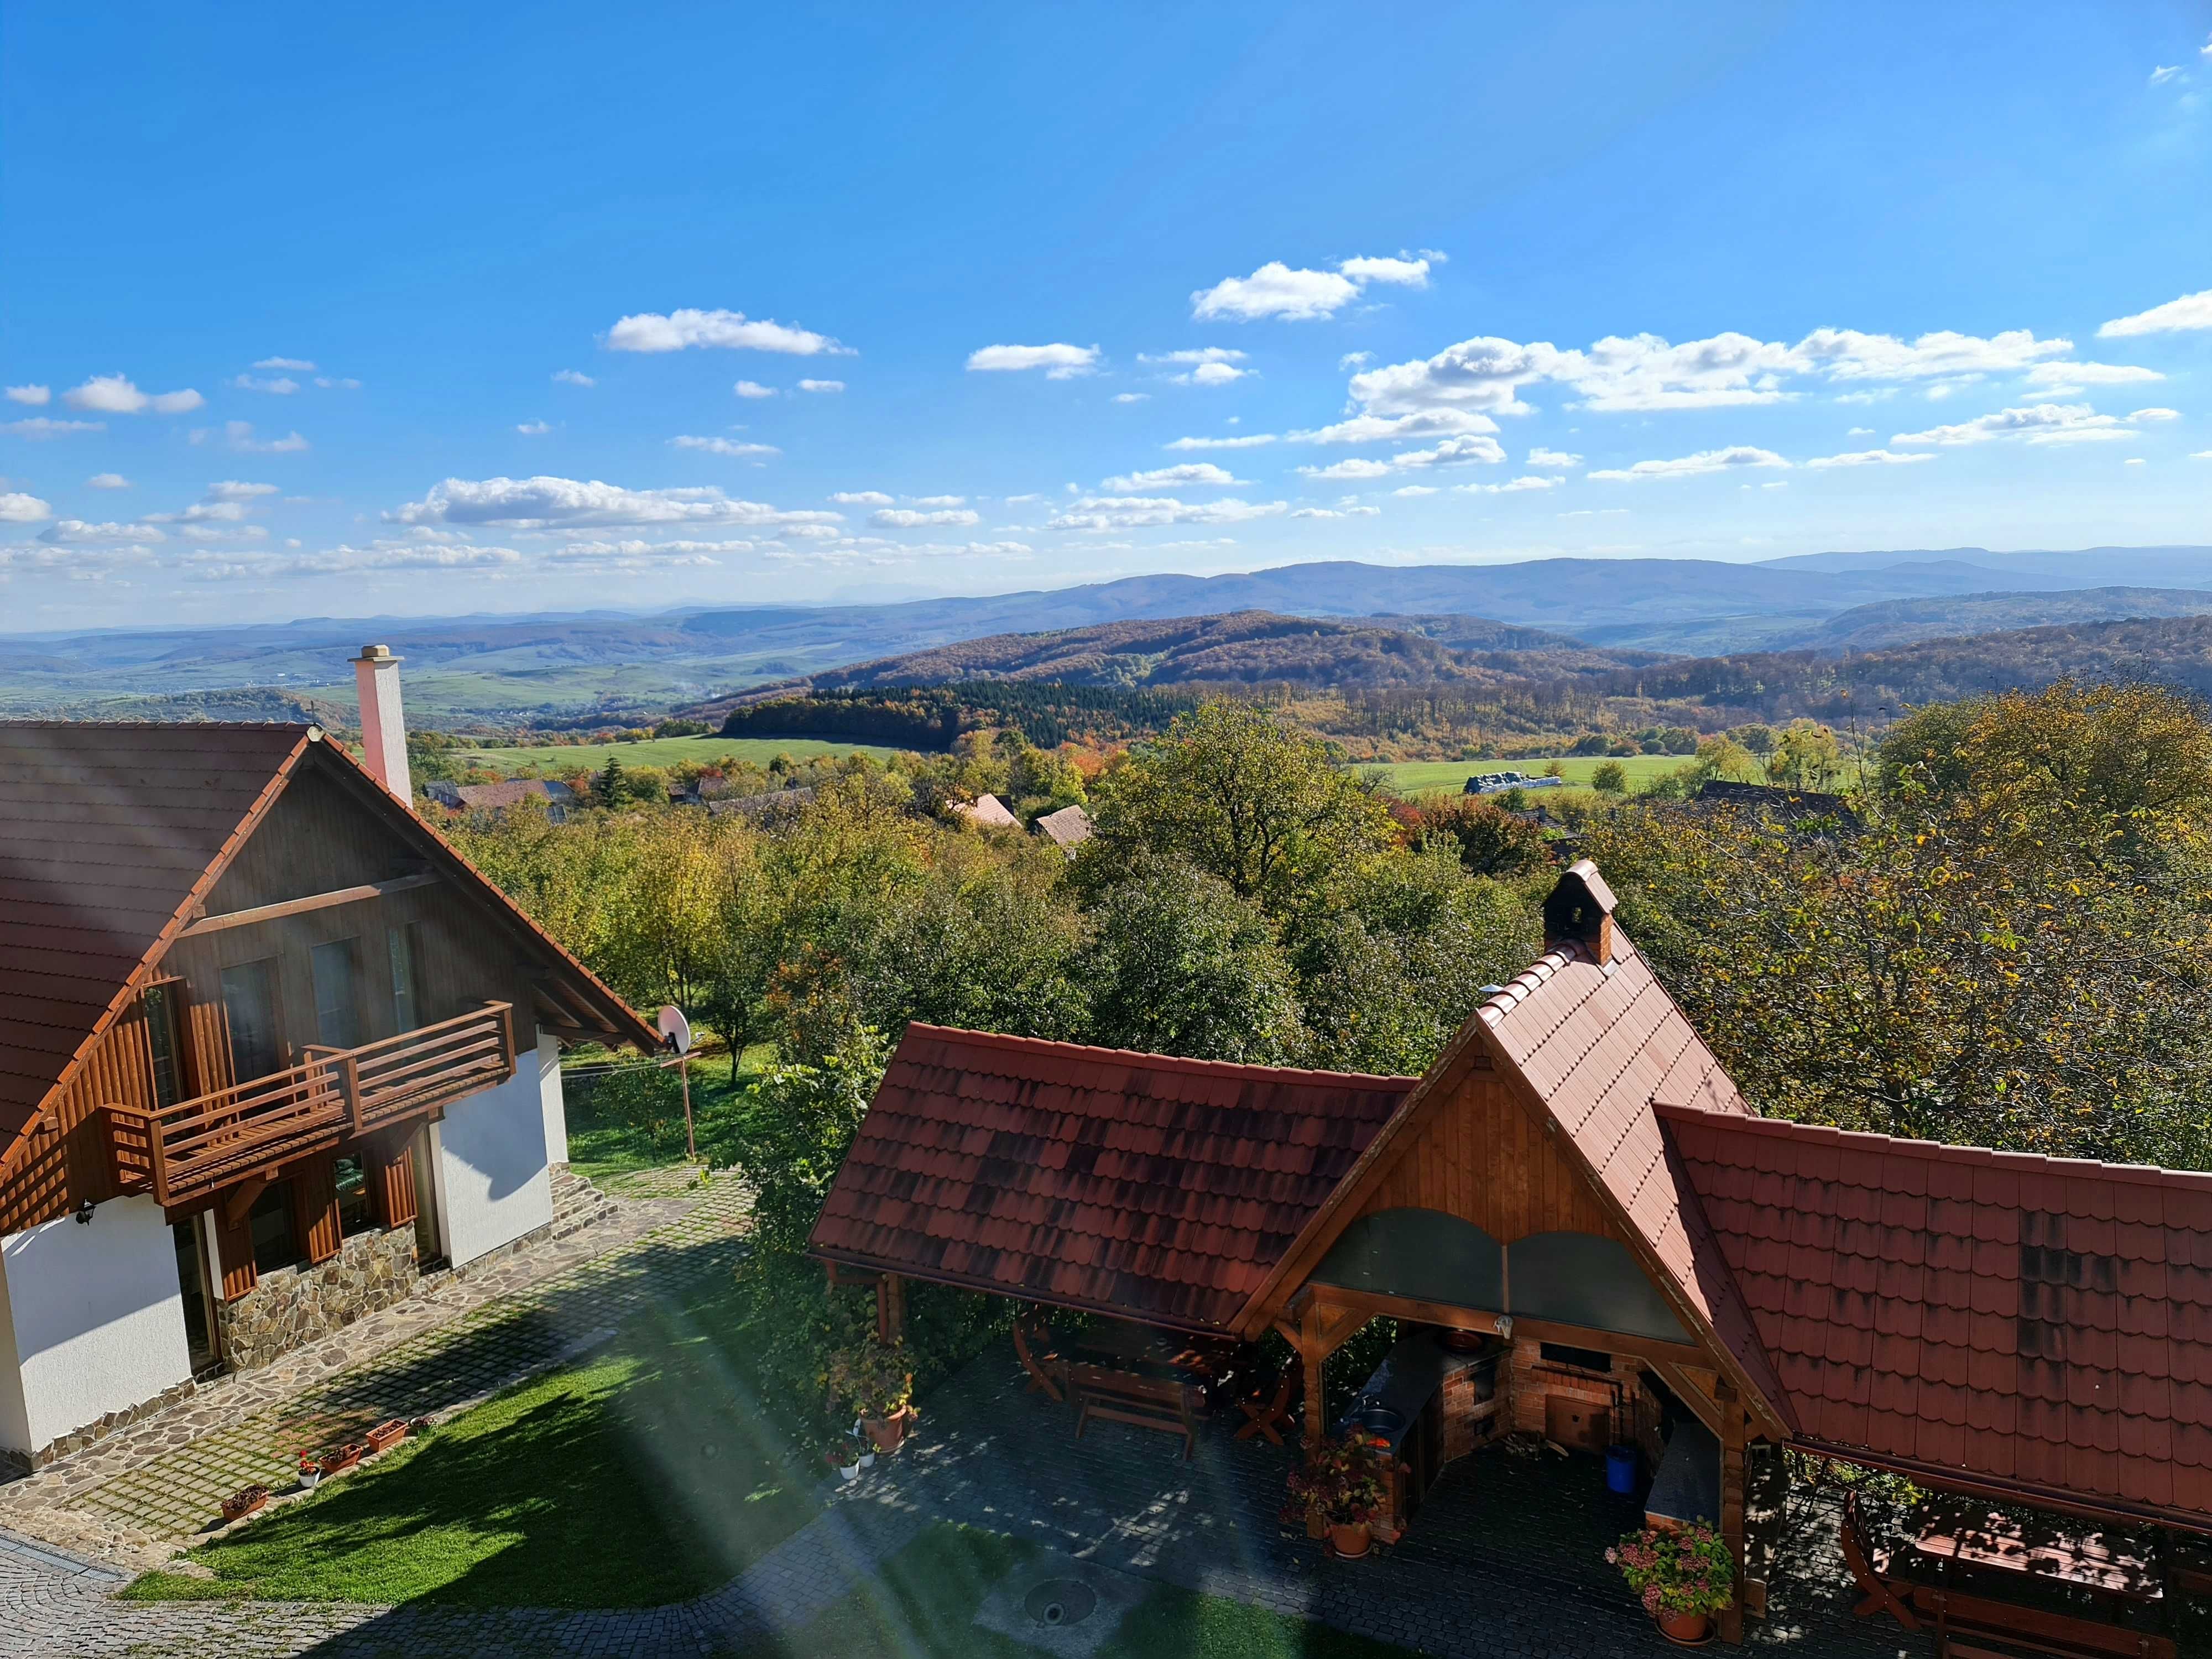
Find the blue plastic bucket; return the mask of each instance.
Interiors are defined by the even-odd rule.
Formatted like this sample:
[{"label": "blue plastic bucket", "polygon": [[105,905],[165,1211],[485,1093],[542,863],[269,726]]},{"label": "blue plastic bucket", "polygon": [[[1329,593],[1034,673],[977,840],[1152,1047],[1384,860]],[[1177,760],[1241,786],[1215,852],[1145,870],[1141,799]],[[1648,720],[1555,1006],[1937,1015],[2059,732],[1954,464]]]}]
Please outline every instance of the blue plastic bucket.
[{"label": "blue plastic bucket", "polygon": [[1639,1458],[1638,1448],[1632,1444],[1615,1444],[1608,1447],[1605,1454],[1607,1486],[1612,1492],[1626,1495],[1632,1493],[1635,1488]]}]

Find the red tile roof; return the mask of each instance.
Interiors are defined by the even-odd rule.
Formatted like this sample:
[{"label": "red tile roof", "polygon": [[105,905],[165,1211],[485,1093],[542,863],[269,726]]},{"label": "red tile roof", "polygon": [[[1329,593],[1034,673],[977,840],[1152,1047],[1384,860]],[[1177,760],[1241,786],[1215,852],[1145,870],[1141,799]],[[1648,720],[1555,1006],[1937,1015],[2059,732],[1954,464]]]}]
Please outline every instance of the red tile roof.
[{"label": "red tile roof", "polygon": [[132,976],[192,902],[204,896],[204,879],[308,739],[305,725],[0,721],[0,1150],[12,1142],[55,1085],[90,1046]]},{"label": "red tile roof", "polygon": [[2212,1175],[2051,1159],[1668,1107],[1660,1115],[1808,1439],[2028,1488],[2206,1517],[2212,1515]]},{"label": "red tile roof", "polygon": [[[1600,960],[1588,943],[1568,943],[1548,951],[1477,1011],[1501,1060],[1521,1074],[1688,1307],[1741,1367],[1744,1379],[1787,1417],[1779,1390],[1742,1301],[1707,1241],[1677,1166],[1669,1158],[1653,1103],[1681,1102],[1741,1118],[1749,1111],[1724,1069],[1621,929],[1613,927],[1609,959]],[[1583,884],[1607,913],[1613,896],[1592,868]]]},{"label": "red tile roof", "polygon": [[810,1249],[825,1259],[1182,1328],[1224,1330],[1416,1080],[1223,1064],[916,1025],[909,1025],[816,1225]]}]

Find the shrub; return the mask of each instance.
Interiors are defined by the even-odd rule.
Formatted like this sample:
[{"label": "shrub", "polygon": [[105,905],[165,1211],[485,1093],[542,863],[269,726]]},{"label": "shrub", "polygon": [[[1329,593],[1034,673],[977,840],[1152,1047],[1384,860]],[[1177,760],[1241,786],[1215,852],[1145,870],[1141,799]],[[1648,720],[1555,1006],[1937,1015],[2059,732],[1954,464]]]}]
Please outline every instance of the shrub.
[{"label": "shrub", "polygon": [[1390,1463],[1387,1452],[1355,1432],[1343,1437],[1324,1438],[1287,1478],[1288,1498],[1281,1516],[1284,1522],[1332,1526],[1371,1522],[1387,1516]]},{"label": "shrub", "polygon": [[1700,1522],[1677,1530],[1648,1528],[1624,1538],[1606,1553],[1654,1618],[1667,1614],[1717,1614],[1733,1604],[1735,1598],[1734,1560],[1727,1546],[1711,1528]]}]

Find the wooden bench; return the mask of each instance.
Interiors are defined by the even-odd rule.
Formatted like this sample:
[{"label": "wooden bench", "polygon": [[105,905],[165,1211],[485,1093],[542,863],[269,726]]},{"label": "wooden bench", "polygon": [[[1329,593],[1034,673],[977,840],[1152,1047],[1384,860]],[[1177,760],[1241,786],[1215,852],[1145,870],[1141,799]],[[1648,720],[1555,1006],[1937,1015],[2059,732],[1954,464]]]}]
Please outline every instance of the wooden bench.
[{"label": "wooden bench", "polygon": [[1079,1408],[1075,1437],[1080,1438],[1091,1419],[1095,1418],[1182,1435],[1184,1442],[1183,1462],[1191,1459],[1197,1429],[1189,1385],[1091,1364],[1073,1364],[1067,1368],[1067,1383]]},{"label": "wooden bench", "polygon": [[2015,1659],[2015,1656],[2052,1656],[2056,1659],[2176,1659],[2176,1644],[2168,1637],[1936,1587],[1915,1584],[1911,1594],[1914,1607],[1935,1620],[1937,1659]]},{"label": "wooden bench", "polygon": [[1854,1491],[1844,1497],[1838,1532],[1840,1547],[1848,1568],[1863,1596],[1853,1610],[1862,1619],[1886,1609],[1909,1630],[1919,1630],[1920,1625],[1908,1601],[1912,1588],[1911,1582],[1889,1571],[1889,1553],[1872,1549],[1866,1536],[1858,1494]]},{"label": "wooden bench", "polygon": [[1293,1398],[1302,1393],[1303,1367],[1295,1358],[1284,1367],[1272,1392],[1264,1389],[1237,1402],[1239,1409],[1247,1420],[1236,1430],[1235,1439],[1243,1440],[1262,1435],[1272,1445],[1283,1445],[1283,1430],[1291,1427]]},{"label": "wooden bench", "polygon": [[1066,1383],[1066,1366],[1060,1355],[1052,1348],[1053,1334],[1041,1319],[1033,1322],[1018,1316],[1012,1326],[1013,1344],[1018,1358],[1027,1375],[1026,1391],[1043,1393],[1056,1404],[1063,1400],[1061,1387]]}]

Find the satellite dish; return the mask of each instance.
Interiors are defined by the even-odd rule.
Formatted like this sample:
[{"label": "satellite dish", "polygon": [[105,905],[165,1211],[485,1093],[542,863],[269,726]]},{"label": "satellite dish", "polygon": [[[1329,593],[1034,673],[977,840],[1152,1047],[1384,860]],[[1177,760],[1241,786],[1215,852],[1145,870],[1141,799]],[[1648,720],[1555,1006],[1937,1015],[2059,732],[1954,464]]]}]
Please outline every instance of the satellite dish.
[{"label": "satellite dish", "polygon": [[656,1025],[665,1042],[678,1054],[687,1054],[692,1043],[692,1034],[686,1018],[679,1008],[672,1005],[663,1006],[657,1016]]}]

